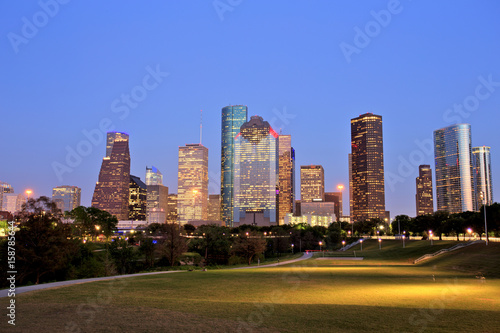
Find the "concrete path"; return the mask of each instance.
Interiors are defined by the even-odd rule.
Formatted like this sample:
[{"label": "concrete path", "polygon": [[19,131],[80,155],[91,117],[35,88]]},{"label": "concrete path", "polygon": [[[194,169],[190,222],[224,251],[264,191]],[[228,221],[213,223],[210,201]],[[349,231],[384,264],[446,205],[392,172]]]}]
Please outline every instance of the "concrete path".
[{"label": "concrete path", "polygon": [[[15,295],[19,294],[37,290],[39,290],[56,287],[99,281],[131,277],[150,275],[161,274],[175,273],[184,272],[188,272],[185,270],[179,270],[177,271],[165,271],[159,272],[141,273],[135,274],[121,275],[106,277],[93,278],[76,280],[72,280],[57,282],[35,285],[20,287],[15,289]],[[312,257],[312,253],[307,254],[303,254],[303,256],[297,259],[290,260],[277,263],[258,266],[254,266],[233,268],[231,269],[249,269],[267,267],[273,267],[292,263],[308,259]],[[0,290],[0,298],[8,296],[9,289]]]}]

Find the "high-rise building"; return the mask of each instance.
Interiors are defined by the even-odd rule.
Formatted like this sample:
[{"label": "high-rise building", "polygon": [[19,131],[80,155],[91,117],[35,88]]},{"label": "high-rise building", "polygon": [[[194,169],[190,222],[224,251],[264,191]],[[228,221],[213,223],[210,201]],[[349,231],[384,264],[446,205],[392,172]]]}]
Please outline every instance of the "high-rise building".
[{"label": "high-rise building", "polygon": [[471,148],[471,128],[470,124],[457,124],[434,131],[434,142],[436,185],[437,207],[437,211],[446,211],[450,213],[457,213],[475,210],[475,201],[473,171]]},{"label": "high-rise building", "polygon": [[367,113],[355,118],[351,119],[351,178],[350,183],[352,186],[352,206],[351,217],[354,222],[367,220],[373,218],[377,218],[385,220],[386,216],[385,205],[385,195],[384,172],[383,149],[382,116]]},{"label": "high-rise building", "polygon": [[178,219],[181,224],[189,223],[189,220],[207,220],[208,212],[208,149],[201,144],[189,144],[179,148],[178,173]]},{"label": "high-rise building", "polygon": [[81,201],[81,189],[76,186],[59,186],[53,188],[52,197],[52,201],[55,202],[59,209],[63,212],[67,212],[71,211],[80,205]]},{"label": "high-rise building", "polygon": [[342,204],[343,206],[342,197],[342,192],[325,192],[324,197],[324,201],[327,202],[331,202],[335,203],[335,207],[334,212],[338,221],[343,217]]},{"label": "high-rise building", "polygon": [[480,147],[476,147],[472,148],[472,153],[474,157],[473,161],[474,165],[475,190],[476,196],[476,209],[480,209],[484,204],[489,205],[493,204],[493,196],[492,183],[491,166],[490,147],[484,146]]},{"label": "high-rise building", "polygon": [[311,165],[307,166],[300,166],[301,188],[301,203],[319,201],[324,201],[324,168],[320,165]]},{"label": "high-rise building", "polygon": [[220,221],[221,216],[220,211],[220,195],[216,194],[211,194],[209,195],[208,208],[208,220],[211,221]]},{"label": "high-rise building", "polygon": [[104,210],[117,217],[118,220],[128,220],[129,214],[129,197],[130,165],[129,140],[128,134],[115,132],[109,132],[107,136],[107,147],[106,151],[109,156],[104,157],[99,174],[99,178],[94,191],[92,202],[92,206]]},{"label": "high-rise building", "polygon": [[14,214],[21,211],[22,209],[22,205],[26,202],[26,198],[23,194],[5,193],[4,192],[3,197],[2,211],[6,211],[12,213],[10,214]]},{"label": "high-rise building", "polygon": [[247,115],[248,111],[247,106],[239,105],[232,105],[222,108],[221,145],[221,218],[227,225],[231,225],[232,221],[233,208],[234,170],[234,153],[235,138],[240,131],[240,127],[247,121]]},{"label": "high-rise building", "polygon": [[348,159],[349,187],[349,215],[351,222],[354,222],[352,214],[353,214],[353,192],[352,173],[352,155],[350,152],[348,155]]},{"label": "high-rise building", "polygon": [[147,186],[152,185],[163,185],[163,177],[162,173],[155,167],[153,165],[152,168],[150,168],[146,167],[146,184]]},{"label": "high-rise building", "polygon": [[295,191],[295,151],[291,145],[291,135],[279,135],[278,139],[279,141],[279,179],[278,188],[279,192],[278,197],[278,202],[279,216],[278,221],[279,225],[284,224],[284,219],[287,213],[294,213]]},{"label": "high-rise building", "polygon": [[246,216],[247,213],[257,213],[262,213],[264,219],[268,220],[270,224],[277,224],[277,217],[278,155],[278,135],[272,128],[269,123],[259,116],[252,116],[250,120],[242,125],[235,141],[234,168],[234,174],[233,223],[239,223],[244,221],[248,222]]},{"label": "high-rise building", "polygon": [[178,211],[177,194],[169,194],[168,197],[168,208],[167,219],[167,223],[177,223],[178,221]]},{"label": "high-rise building", "polygon": [[169,212],[168,199],[169,196],[168,191],[168,187],[159,184],[157,185],[147,185],[147,220],[149,224],[154,223],[165,223]]},{"label": "high-rise building", "polygon": [[419,177],[416,178],[416,211],[418,217],[420,215],[431,214],[434,212],[433,203],[433,196],[432,175],[432,171],[429,165],[419,165]]},{"label": "high-rise building", "polygon": [[3,194],[14,193],[14,189],[13,188],[10,184],[3,182],[0,181],[0,208],[2,207],[3,203]]},{"label": "high-rise building", "polygon": [[130,174],[129,193],[128,205],[129,207],[129,214],[128,219],[132,221],[146,221],[147,205],[147,187],[145,183],[138,177],[131,175]]}]

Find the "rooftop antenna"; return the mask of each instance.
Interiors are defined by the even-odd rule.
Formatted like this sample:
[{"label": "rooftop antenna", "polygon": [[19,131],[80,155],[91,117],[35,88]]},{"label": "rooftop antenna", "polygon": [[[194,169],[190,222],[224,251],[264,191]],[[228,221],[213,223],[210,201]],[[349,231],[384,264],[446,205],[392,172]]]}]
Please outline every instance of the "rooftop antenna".
[{"label": "rooftop antenna", "polygon": [[202,110],[200,110],[200,146],[202,143]]}]

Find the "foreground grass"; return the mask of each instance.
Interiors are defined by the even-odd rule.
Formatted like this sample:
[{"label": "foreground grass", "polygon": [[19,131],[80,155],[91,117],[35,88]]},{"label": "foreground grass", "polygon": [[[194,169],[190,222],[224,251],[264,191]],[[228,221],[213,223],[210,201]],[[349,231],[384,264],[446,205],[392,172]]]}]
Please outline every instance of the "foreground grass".
[{"label": "foreground grass", "polygon": [[[500,243],[488,248],[475,248],[467,255],[443,257],[421,265],[409,265],[405,258],[389,251],[383,256],[377,245],[367,243],[366,259],[361,262],[352,262],[329,260],[310,260],[287,266],[246,270],[211,270],[139,277],[85,284],[18,295],[16,328],[8,327],[11,332],[182,332],[352,332],[373,331],[396,332],[495,332],[499,330],[497,318],[500,314],[500,279],[476,279],[472,272],[477,268],[469,266],[473,262],[493,260],[499,263]],[[5,318],[0,327],[2,332],[6,322]],[[458,265],[464,269],[449,268]],[[371,259],[368,252],[374,250]]]}]

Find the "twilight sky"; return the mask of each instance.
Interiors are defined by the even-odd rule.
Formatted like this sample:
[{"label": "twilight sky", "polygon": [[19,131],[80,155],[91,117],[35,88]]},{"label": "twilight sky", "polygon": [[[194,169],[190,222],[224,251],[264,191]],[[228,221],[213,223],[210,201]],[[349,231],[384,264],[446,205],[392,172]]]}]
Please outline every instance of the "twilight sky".
[{"label": "twilight sky", "polygon": [[[209,148],[210,193],[219,193],[221,107],[232,104],[247,104],[250,115],[261,115],[278,132],[292,135],[292,144],[296,150],[296,165],[321,164],[325,170],[326,191],[334,191],[337,184],[345,184],[344,198],[348,198],[348,154],[350,150],[350,119],[367,112],[383,115],[386,206],[392,217],[399,214],[415,215],[415,181],[419,164],[433,164],[432,131],[462,121],[472,124],[472,146],[492,146],[493,190],[500,188],[499,116],[500,94],[500,3],[494,0],[420,1],[301,1],[227,0],[185,1],[82,1],[54,0],[28,1],[6,0],[0,3],[0,69],[0,123],[2,130],[0,180],[12,184],[17,194],[30,187],[38,195],[51,196],[52,186],[75,185],[82,188],[82,204],[89,206],[105,150],[104,131],[111,129],[130,133],[131,173],[144,179],[146,166],[155,165],[164,175],[164,183],[172,194],[177,192],[177,159],[179,146],[199,142],[200,109],[203,109],[203,144]],[[348,199],[343,209],[348,212]]]}]

